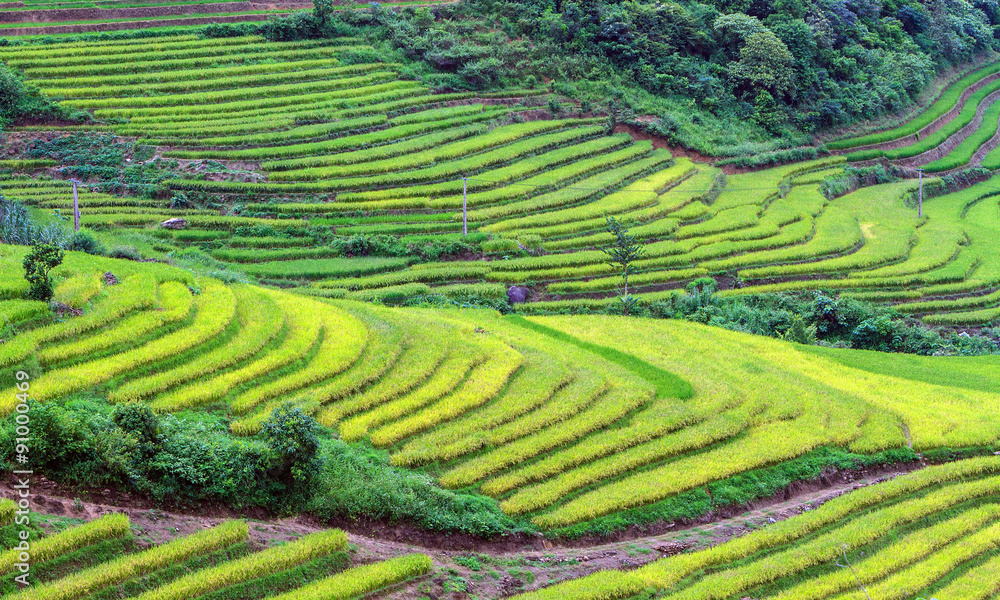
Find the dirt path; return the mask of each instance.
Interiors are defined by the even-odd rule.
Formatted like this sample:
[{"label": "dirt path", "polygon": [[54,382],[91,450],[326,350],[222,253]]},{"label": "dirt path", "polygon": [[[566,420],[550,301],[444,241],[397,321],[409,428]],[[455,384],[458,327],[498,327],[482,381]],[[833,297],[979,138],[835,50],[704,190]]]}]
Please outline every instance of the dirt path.
[{"label": "dirt path", "polygon": [[[436,569],[427,577],[387,590],[378,597],[397,600],[419,597],[436,598],[499,598],[608,569],[632,569],[671,554],[712,546],[817,507],[844,493],[892,478],[921,466],[914,463],[859,475],[843,472],[814,481],[794,484],[785,491],[726,518],[709,515],[703,522],[691,525],[663,524],[658,533],[603,543],[588,540],[556,544],[539,536],[513,544],[483,543],[480,547],[452,550],[444,542],[430,543],[425,535],[409,540],[404,535],[370,537],[381,530],[362,525],[344,527],[355,550],[352,558],[359,565],[415,552],[430,554]],[[92,520],[109,513],[127,513],[138,538],[143,545],[157,544],[216,525],[226,519],[243,516],[249,523],[251,540],[260,547],[294,539],[326,527],[308,515],[277,519],[241,514],[216,506],[199,512],[182,511],[174,512],[151,508],[147,501],[107,490],[85,494],[87,499],[74,498],[74,493],[42,478],[34,483],[33,510],[42,513]],[[10,481],[0,484],[0,497],[13,497]]]}]

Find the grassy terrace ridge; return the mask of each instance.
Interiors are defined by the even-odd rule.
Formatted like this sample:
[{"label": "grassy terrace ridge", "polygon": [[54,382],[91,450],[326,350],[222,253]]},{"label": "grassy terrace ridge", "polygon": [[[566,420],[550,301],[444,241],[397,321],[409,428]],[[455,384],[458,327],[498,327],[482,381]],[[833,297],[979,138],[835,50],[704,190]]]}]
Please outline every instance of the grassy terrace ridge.
[{"label": "grassy terrace ridge", "polygon": [[707,550],[667,557],[632,572],[605,571],[516,597],[520,600],[542,600],[571,597],[586,600],[639,597],[640,592],[651,588],[664,598],[725,598],[740,595],[767,599],[890,598],[901,600],[919,595],[969,599],[991,597],[1000,590],[996,549],[1000,541],[1000,527],[996,526],[999,458],[988,457],[933,467],[841,496],[813,510]]},{"label": "grassy terrace ridge", "polygon": [[[974,359],[923,357],[918,367],[901,360],[872,363],[847,350],[823,350],[681,321],[646,321],[594,316],[508,318],[488,310],[390,309],[352,301],[312,299],[288,292],[240,284],[226,284],[167,265],[106,258],[71,252],[53,272],[57,302],[81,308],[82,316],[60,321],[26,305],[18,315],[25,327],[0,348],[0,364],[12,368],[35,356],[42,372],[31,380],[32,397],[43,404],[98,389],[114,403],[143,402],[159,413],[212,409],[230,415],[229,431],[242,437],[257,434],[275,409],[290,401],[349,442],[364,442],[387,450],[394,467],[423,470],[445,487],[492,496],[504,512],[542,530],[575,536],[592,521],[611,530],[682,514],[705,503],[696,497],[704,486],[814,456],[824,448],[840,448],[881,461],[902,459],[944,448],[990,447],[1000,434],[989,416],[996,409],[997,389],[969,379],[1000,368],[995,356]],[[17,272],[27,247],[0,246],[2,311],[25,292]],[[13,410],[14,389],[3,389],[6,414]],[[104,284],[105,272],[113,272],[120,284]],[[776,472],[766,476],[780,481],[792,475]],[[689,508],[668,505],[683,497]]]},{"label": "grassy terrace ridge", "polygon": [[[337,528],[305,535],[286,543],[254,551],[248,549],[248,524],[238,520],[225,521],[214,527],[143,550],[133,550],[101,561],[101,542],[118,536],[133,540],[128,517],[115,514],[47,536],[36,542],[41,550],[31,576],[31,588],[12,592],[4,597],[20,599],[73,600],[114,591],[145,600],[168,600],[245,588],[261,590],[289,590],[273,597],[283,599],[321,597],[345,600],[424,576],[430,571],[431,559],[423,554],[409,554],[366,565],[349,565],[347,536]],[[88,553],[97,559],[96,563],[67,574],[51,568],[66,559],[83,562]],[[276,586],[274,580],[280,577],[298,577],[292,585]]]},{"label": "grassy terrace ridge", "polygon": [[[28,30],[13,34],[20,40],[43,39],[48,36],[62,34],[79,34],[81,30],[72,30],[73,26],[91,27],[90,31],[122,31],[142,29],[148,32],[168,33],[172,27],[169,23],[176,20],[192,20],[188,25],[179,27],[180,32],[188,31],[192,23],[207,25],[237,21],[240,16],[249,20],[264,21],[266,17],[284,16],[295,10],[301,10],[308,5],[296,0],[276,4],[268,8],[254,8],[225,12],[190,12],[203,5],[227,3],[208,0],[181,0],[173,3],[158,0],[151,2],[81,2],[69,3],[49,2],[27,3],[23,6],[0,9],[0,21],[4,20],[3,15],[8,13],[14,18],[20,13],[44,11],[58,12],[63,10],[83,11],[88,9],[110,11],[122,9],[160,9],[161,14],[139,14],[131,16],[95,18],[91,19],[83,18],[46,19],[39,22],[22,21],[0,23],[0,34],[14,30]],[[388,3],[393,6],[425,6],[429,4],[421,0],[402,0]],[[351,5],[334,6],[333,10],[349,10]],[[151,26],[152,23],[166,23],[160,26]]]},{"label": "grassy terrace ridge", "polygon": [[[198,18],[226,17],[246,15],[255,16],[275,14],[275,11],[257,10],[247,11],[215,13],[198,13],[194,15],[187,14],[165,15],[147,19],[127,18],[111,19],[79,20],[60,22],[53,22],[42,25],[30,25],[30,29],[39,29],[52,28],[70,25],[85,25],[111,23],[120,23],[125,24],[158,21],[167,21],[183,19]],[[23,23],[2,23],[0,27],[0,31],[7,29],[16,29],[28,27]]]}]

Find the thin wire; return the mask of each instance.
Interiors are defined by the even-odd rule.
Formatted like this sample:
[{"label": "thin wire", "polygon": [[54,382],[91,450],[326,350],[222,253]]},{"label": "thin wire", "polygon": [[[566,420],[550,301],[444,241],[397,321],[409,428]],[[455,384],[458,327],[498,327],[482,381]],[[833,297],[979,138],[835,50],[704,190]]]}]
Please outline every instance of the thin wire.
[{"label": "thin wire", "polygon": [[[468,177],[467,181],[475,181],[497,185],[501,187],[515,186],[535,188],[549,188],[553,190],[606,191],[606,188],[594,188],[571,186],[557,187],[542,185],[519,183],[505,183],[480,178]],[[705,189],[686,189],[679,185],[665,191],[657,190],[649,190],[624,188],[617,191],[665,194],[672,192],[698,192],[707,193],[717,188],[713,187]],[[729,191],[753,191],[770,190],[779,191],[781,186],[755,187],[725,187],[719,188],[720,192]]]}]

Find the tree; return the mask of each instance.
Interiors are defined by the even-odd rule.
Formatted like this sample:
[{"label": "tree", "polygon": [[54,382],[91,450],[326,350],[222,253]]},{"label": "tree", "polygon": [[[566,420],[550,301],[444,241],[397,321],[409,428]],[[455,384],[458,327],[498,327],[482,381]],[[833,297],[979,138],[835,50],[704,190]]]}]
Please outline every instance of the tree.
[{"label": "tree", "polygon": [[292,495],[303,495],[307,497],[316,477],[322,469],[322,462],[318,455],[319,445],[319,425],[313,418],[291,403],[287,403],[274,411],[261,428],[264,439],[275,455],[277,463],[271,474],[288,485]]},{"label": "tree", "polygon": [[634,118],[634,113],[623,101],[619,96],[612,96],[608,102],[607,134],[612,135],[618,124],[629,121]]},{"label": "tree", "polygon": [[754,104],[754,113],[753,118],[756,122],[769,131],[776,132],[779,126],[787,120],[785,115],[772,95],[767,90],[761,90],[757,95]]},{"label": "tree", "polygon": [[636,306],[638,300],[628,295],[628,278],[634,271],[633,263],[642,257],[645,251],[644,245],[636,240],[618,220],[609,216],[607,220],[607,229],[614,237],[613,243],[600,249],[609,257],[608,265],[620,270],[623,280],[623,288],[619,289],[619,302],[623,316],[628,316]]},{"label": "tree", "polygon": [[758,92],[765,89],[780,97],[793,90],[793,71],[794,57],[785,44],[768,29],[750,35],[740,52],[738,61],[729,65],[728,70],[731,77],[738,86],[746,90]]},{"label": "tree", "polygon": [[25,256],[23,263],[25,271],[25,278],[30,284],[28,296],[31,300],[49,301],[53,295],[52,283],[48,271],[62,263],[64,253],[57,245],[49,243],[40,243],[35,245],[29,254]]}]

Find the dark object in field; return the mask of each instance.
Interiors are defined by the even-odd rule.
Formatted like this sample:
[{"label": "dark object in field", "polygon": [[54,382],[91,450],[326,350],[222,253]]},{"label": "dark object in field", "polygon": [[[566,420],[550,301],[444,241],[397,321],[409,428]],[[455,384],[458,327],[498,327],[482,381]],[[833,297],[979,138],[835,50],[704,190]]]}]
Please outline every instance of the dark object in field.
[{"label": "dark object in field", "polygon": [[177,217],[179,218],[173,218],[163,221],[160,225],[161,227],[169,229],[182,229],[186,227],[186,222],[184,219]]},{"label": "dark object in field", "polygon": [[119,283],[118,279],[111,271],[104,273],[104,277],[106,285],[115,285]]},{"label": "dark object in field", "polygon": [[511,304],[525,303],[527,301],[528,293],[528,288],[517,286],[511,286],[507,292],[508,299]]}]

